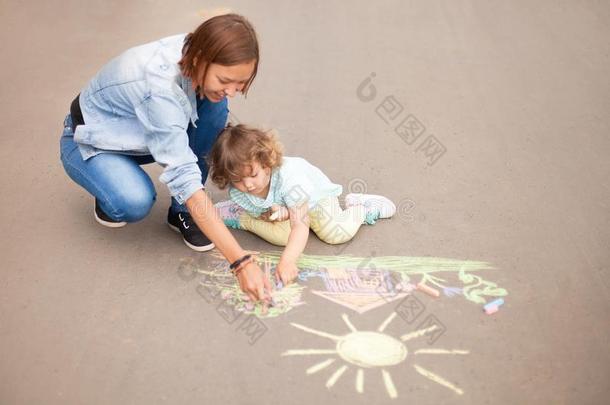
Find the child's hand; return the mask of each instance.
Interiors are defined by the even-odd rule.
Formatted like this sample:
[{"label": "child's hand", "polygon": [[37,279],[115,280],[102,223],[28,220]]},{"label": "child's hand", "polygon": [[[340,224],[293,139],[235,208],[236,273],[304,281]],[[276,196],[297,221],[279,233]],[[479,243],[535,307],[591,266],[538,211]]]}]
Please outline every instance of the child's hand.
[{"label": "child's hand", "polygon": [[276,276],[281,280],[284,285],[287,285],[292,282],[297,278],[298,274],[298,268],[294,262],[287,261],[280,259],[280,260],[276,268]]},{"label": "child's hand", "polygon": [[285,207],[274,204],[269,210],[262,214],[261,214],[259,218],[269,222],[275,222],[284,221],[289,219],[289,210]]}]

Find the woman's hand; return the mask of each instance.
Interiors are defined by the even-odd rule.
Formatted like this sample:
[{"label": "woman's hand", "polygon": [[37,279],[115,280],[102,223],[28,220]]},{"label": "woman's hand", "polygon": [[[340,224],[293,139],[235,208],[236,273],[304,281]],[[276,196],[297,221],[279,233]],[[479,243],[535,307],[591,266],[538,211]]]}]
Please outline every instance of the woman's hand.
[{"label": "woman's hand", "polygon": [[279,205],[273,204],[270,209],[259,216],[259,218],[269,222],[275,222],[284,221],[289,219],[289,212],[287,208]]},{"label": "woman's hand", "polygon": [[282,281],[283,285],[287,285],[292,282],[297,278],[299,270],[295,262],[287,260],[283,260],[281,259],[278,264],[276,268],[276,276]]},{"label": "woman's hand", "polygon": [[[224,224],[211,200],[201,188],[193,194],[186,202],[187,207],[197,225],[204,233],[216,246],[223,256],[231,263],[246,254],[246,251],[242,249]],[[251,262],[243,266],[237,276],[241,290],[248,295],[248,297],[254,301],[264,300],[266,297],[265,288],[271,292],[271,287],[270,282],[263,277],[263,272],[256,263]]]},{"label": "woman's hand", "polygon": [[269,279],[264,276],[263,272],[258,265],[253,261],[243,267],[241,271],[238,272],[237,278],[241,289],[253,302],[260,301],[268,301],[271,299],[270,294],[272,288]]}]

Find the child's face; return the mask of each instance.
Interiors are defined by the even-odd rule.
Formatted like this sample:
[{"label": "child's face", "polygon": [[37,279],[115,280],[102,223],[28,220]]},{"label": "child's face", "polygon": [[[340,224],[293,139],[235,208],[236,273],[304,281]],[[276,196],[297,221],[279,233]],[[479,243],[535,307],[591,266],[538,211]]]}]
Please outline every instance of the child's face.
[{"label": "child's face", "polygon": [[267,194],[270,181],[271,168],[261,166],[258,162],[253,162],[245,166],[244,165],[242,177],[238,179],[231,180],[234,187],[243,192],[259,196],[264,198]]}]

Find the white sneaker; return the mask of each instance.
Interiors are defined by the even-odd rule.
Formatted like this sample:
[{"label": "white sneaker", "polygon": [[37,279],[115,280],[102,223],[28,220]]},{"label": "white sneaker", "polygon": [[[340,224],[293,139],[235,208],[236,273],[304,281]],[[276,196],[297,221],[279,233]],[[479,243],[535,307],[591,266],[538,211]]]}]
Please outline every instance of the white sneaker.
[{"label": "white sneaker", "polygon": [[396,207],[394,203],[387,198],[382,196],[369,194],[351,193],[346,195],[345,200],[345,205],[348,207],[358,205],[363,205],[366,209],[367,215],[369,216],[376,217],[373,219],[384,218],[390,218],[396,213]]}]

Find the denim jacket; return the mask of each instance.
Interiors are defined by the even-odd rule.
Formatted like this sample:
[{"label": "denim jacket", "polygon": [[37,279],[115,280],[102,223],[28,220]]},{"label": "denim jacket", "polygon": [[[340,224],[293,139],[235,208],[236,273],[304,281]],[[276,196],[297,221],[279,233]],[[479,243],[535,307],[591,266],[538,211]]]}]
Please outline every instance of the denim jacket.
[{"label": "denim jacket", "polygon": [[103,152],[122,153],[132,155],[151,155],[164,169],[159,180],[168,186],[171,195],[182,205],[197,190],[203,188],[201,171],[197,165],[198,158],[189,146],[187,131],[190,122],[195,125],[197,118],[196,95],[188,78],[182,76],[178,62],[182,55],[182,48],[185,34],[180,34],[129,49],[105,65],[80,93],[80,104],[85,124],[77,127],[74,137],[84,160]]}]

